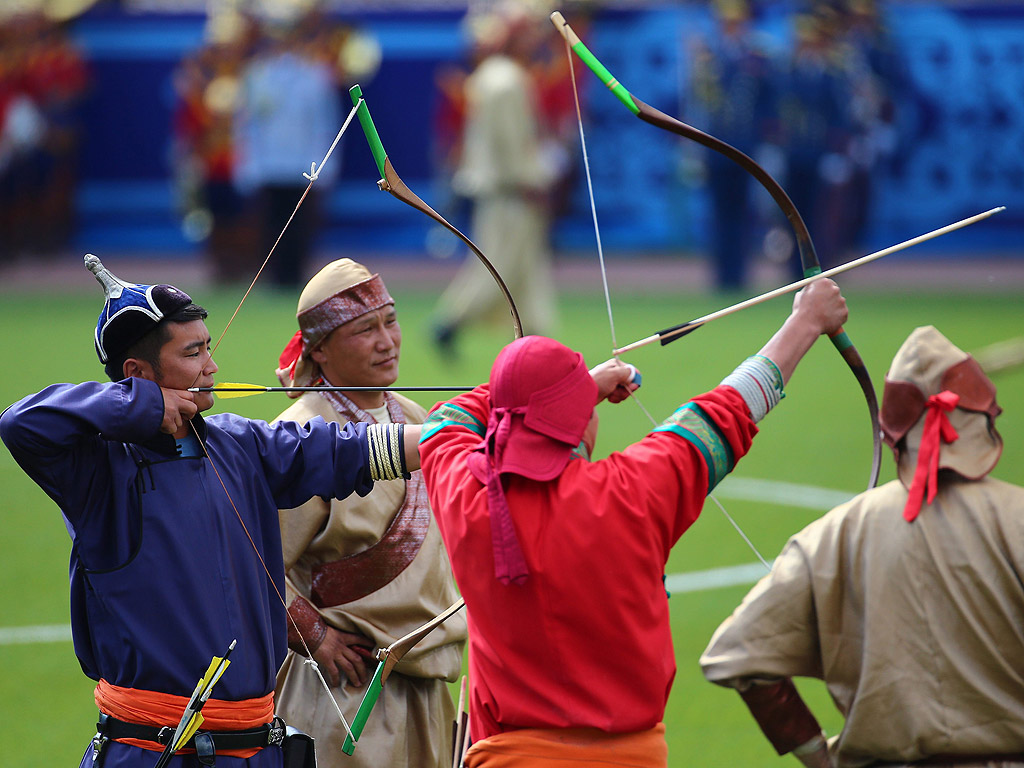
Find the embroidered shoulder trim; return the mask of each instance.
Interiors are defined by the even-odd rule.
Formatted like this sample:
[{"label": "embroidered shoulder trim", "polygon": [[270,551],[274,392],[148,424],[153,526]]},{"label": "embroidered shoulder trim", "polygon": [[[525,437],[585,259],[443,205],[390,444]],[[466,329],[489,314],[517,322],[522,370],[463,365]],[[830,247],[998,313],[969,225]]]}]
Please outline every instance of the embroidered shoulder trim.
[{"label": "embroidered shoulder trim", "polygon": [[481,421],[464,409],[449,403],[445,403],[428,415],[422,426],[420,443],[427,441],[441,430],[450,427],[460,427],[468,430],[483,438],[486,433],[486,427]]},{"label": "embroidered shoulder trim", "polygon": [[657,432],[672,432],[687,440],[701,452],[708,469],[708,486],[707,493],[711,492],[717,485],[734,468],[735,460],[731,447],[711,418],[696,403],[687,403],[678,408],[663,424],[652,431]]}]

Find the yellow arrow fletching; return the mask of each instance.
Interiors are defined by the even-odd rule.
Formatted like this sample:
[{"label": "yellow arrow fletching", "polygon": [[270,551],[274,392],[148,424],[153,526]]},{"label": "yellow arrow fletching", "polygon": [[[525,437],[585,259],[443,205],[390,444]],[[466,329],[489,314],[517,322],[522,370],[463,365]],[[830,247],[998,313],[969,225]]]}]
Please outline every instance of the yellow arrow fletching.
[{"label": "yellow arrow fletching", "polygon": [[232,661],[215,656],[203,679],[208,680],[208,689],[211,689],[217,683]]},{"label": "yellow arrow fletching", "polygon": [[231,663],[230,661],[224,662],[224,658],[214,656],[200,682],[207,688],[212,687],[217,681],[224,670],[219,668],[219,665],[223,664],[224,669]]},{"label": "yellow arrow fletching", "polygon": [[201,712],[196,712],[173,747],[175,752],[181,749],[197,731],[204,721],[204,718]]},{"label": "yellow arrow fletching", "polygon": [[[268,388],[263,386],[244,383],[222,382],[214,386],[214,391],[217,397],[224,399],[246,397],[266,392]],[[243,391],[219,391],[223,389],[239,390]]]}]

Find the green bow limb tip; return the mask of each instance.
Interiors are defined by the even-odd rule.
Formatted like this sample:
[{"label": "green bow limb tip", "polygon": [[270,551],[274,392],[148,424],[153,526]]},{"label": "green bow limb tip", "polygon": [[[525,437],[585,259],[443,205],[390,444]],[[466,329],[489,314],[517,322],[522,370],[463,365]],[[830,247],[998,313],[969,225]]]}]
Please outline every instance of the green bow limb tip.
[{"label": "green bow limb tip", "polygon": [[342,748],[343,753],[351,756],[355,749],[356,742],[361,735],[372,711],[378,700],[383,688],[382,678],[385,665],[385,661],[380,661],[372,678],[368,684],[367,689],[361,701],[352,723],[351,729],[344,742]]},{"label": "green bow limb tip", "polygon": [[379,661],[376,671],[370,682],[353,720],[352,728],[343,745],[342,749],[345,754],[352,755],[357,742],[390,674],[406,653],[414,647],[435,629],[461,610],[465,605],[465,601],[461,598],[443,612],[423,625],[403,636],[389,646],[377,651],[376,656]]},{"label": "green bow limb tip", "polygon": [[368,107],[363,97],[360,85],[356,84],[351,87],[349,93],[353,104],[357,110],[357,116],[369,145],[380,175],[383,180],[386,176],[385,168],[388,162],[388,157],[370,114]]}]

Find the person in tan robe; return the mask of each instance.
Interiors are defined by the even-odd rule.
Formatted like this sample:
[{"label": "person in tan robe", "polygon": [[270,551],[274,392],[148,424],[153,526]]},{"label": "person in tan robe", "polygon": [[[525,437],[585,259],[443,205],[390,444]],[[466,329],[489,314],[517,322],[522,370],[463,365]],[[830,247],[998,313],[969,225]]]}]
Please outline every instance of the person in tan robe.
[{"label": "person in tan robe", "polygon": [[[550,194],[565,161],[557,151],[557,144],[543,137],[529,64],[543,38],[538,30],[548,30],[546,21],[515,3],[500,3],[497,9],[476,19],[470,16],[470,27],[476,30],[476,53],[481,61],[465,83],[466,118],[460,162],[451,182],[455,191],[472,201],[471,237],[502,276],[529,325],[528,333],[548,334],[558,322],[550,240]],[[435,340],[443,353],[455,354],[457,333],[474,321],[507,317],[506,305],[489,272],[471,253],[439,300],[435,312]]]},{"label": "person in tan robe", "polygon": [[[771,569],[715,633],[700,660],[705,676],[712,682],[737,689],[779,755],[792,751],[806,766],[1024,766],[1024,489],[988,476],[1001,455],[1002,441],[993,423],[1000,412],[994,386],[975,361],[930,326],[915,330],[901,347],[886,378],[881,420],[884,437],[895,453],[899,478],[841,505],[791,538]],[[790,680],[796,676],[822,679],[845,720],[841,733],[827,740]]]},{"label": "person in tan robe", "polygon": [[[347,733],[315,672],[304,664],[310,651],[331,686],[331,694],[350,723],[373,670],[372,650],[386,646],[445,610],[458,599],[449,561],[432,514],[419,470],[409,478],[379,483],[370,494],[337,503],[316,498],[299,508],[280,512],[290,614],[307,640],[308,648],[292,630],[289,639],[290,651],[277,677],[277,713],[314,737],[319,766],[432,768],[451,765],[453,703],[446,684],[459,678],[467,632],[463,614],[455,615],[404,656],[389,679],[351,757],[340,751]],[[297,315],[300,330],[282,353],[278,375],[284,385],[389,386],[397,380],[401,335],[393,301],[379,276],[347,258],[330,263],[309,281],[299,299]],[[305,392],[278,420],[389,423],[422,423],[427,411],[416,403],[392,392]]]}]

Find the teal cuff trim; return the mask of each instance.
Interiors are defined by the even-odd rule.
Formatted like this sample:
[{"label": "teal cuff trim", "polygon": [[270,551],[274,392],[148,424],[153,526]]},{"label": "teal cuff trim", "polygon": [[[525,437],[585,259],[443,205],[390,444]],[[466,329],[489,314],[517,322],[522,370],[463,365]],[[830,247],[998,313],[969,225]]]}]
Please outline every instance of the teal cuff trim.
[{"label": "teal cuff trim", "polygon": [[449,427],[460,427],[468,430],[483,438],[486,433],[486,427],[480,420],[465,410],[450,403],[446,403],[428,415],[423,424],[419,442],[422,444],[443,429]]},{"label": "teal cuff trim", "polygon": [[687,403],[679,408],[660,426],[654,432],[671,432],[690,442],[701,452],[708,469],[708,486],[707,493],[711,492],[734,467],[735,461],[731,448],[715,424],[699,406],[694,403]]},{"label": "teal cuff trim", "polygon": [[591,458],[590,453],[586,446],[585,442],[581,440],[579,444],[571,453],[570,460],[577,459],[581,459],[590,463]]}]

